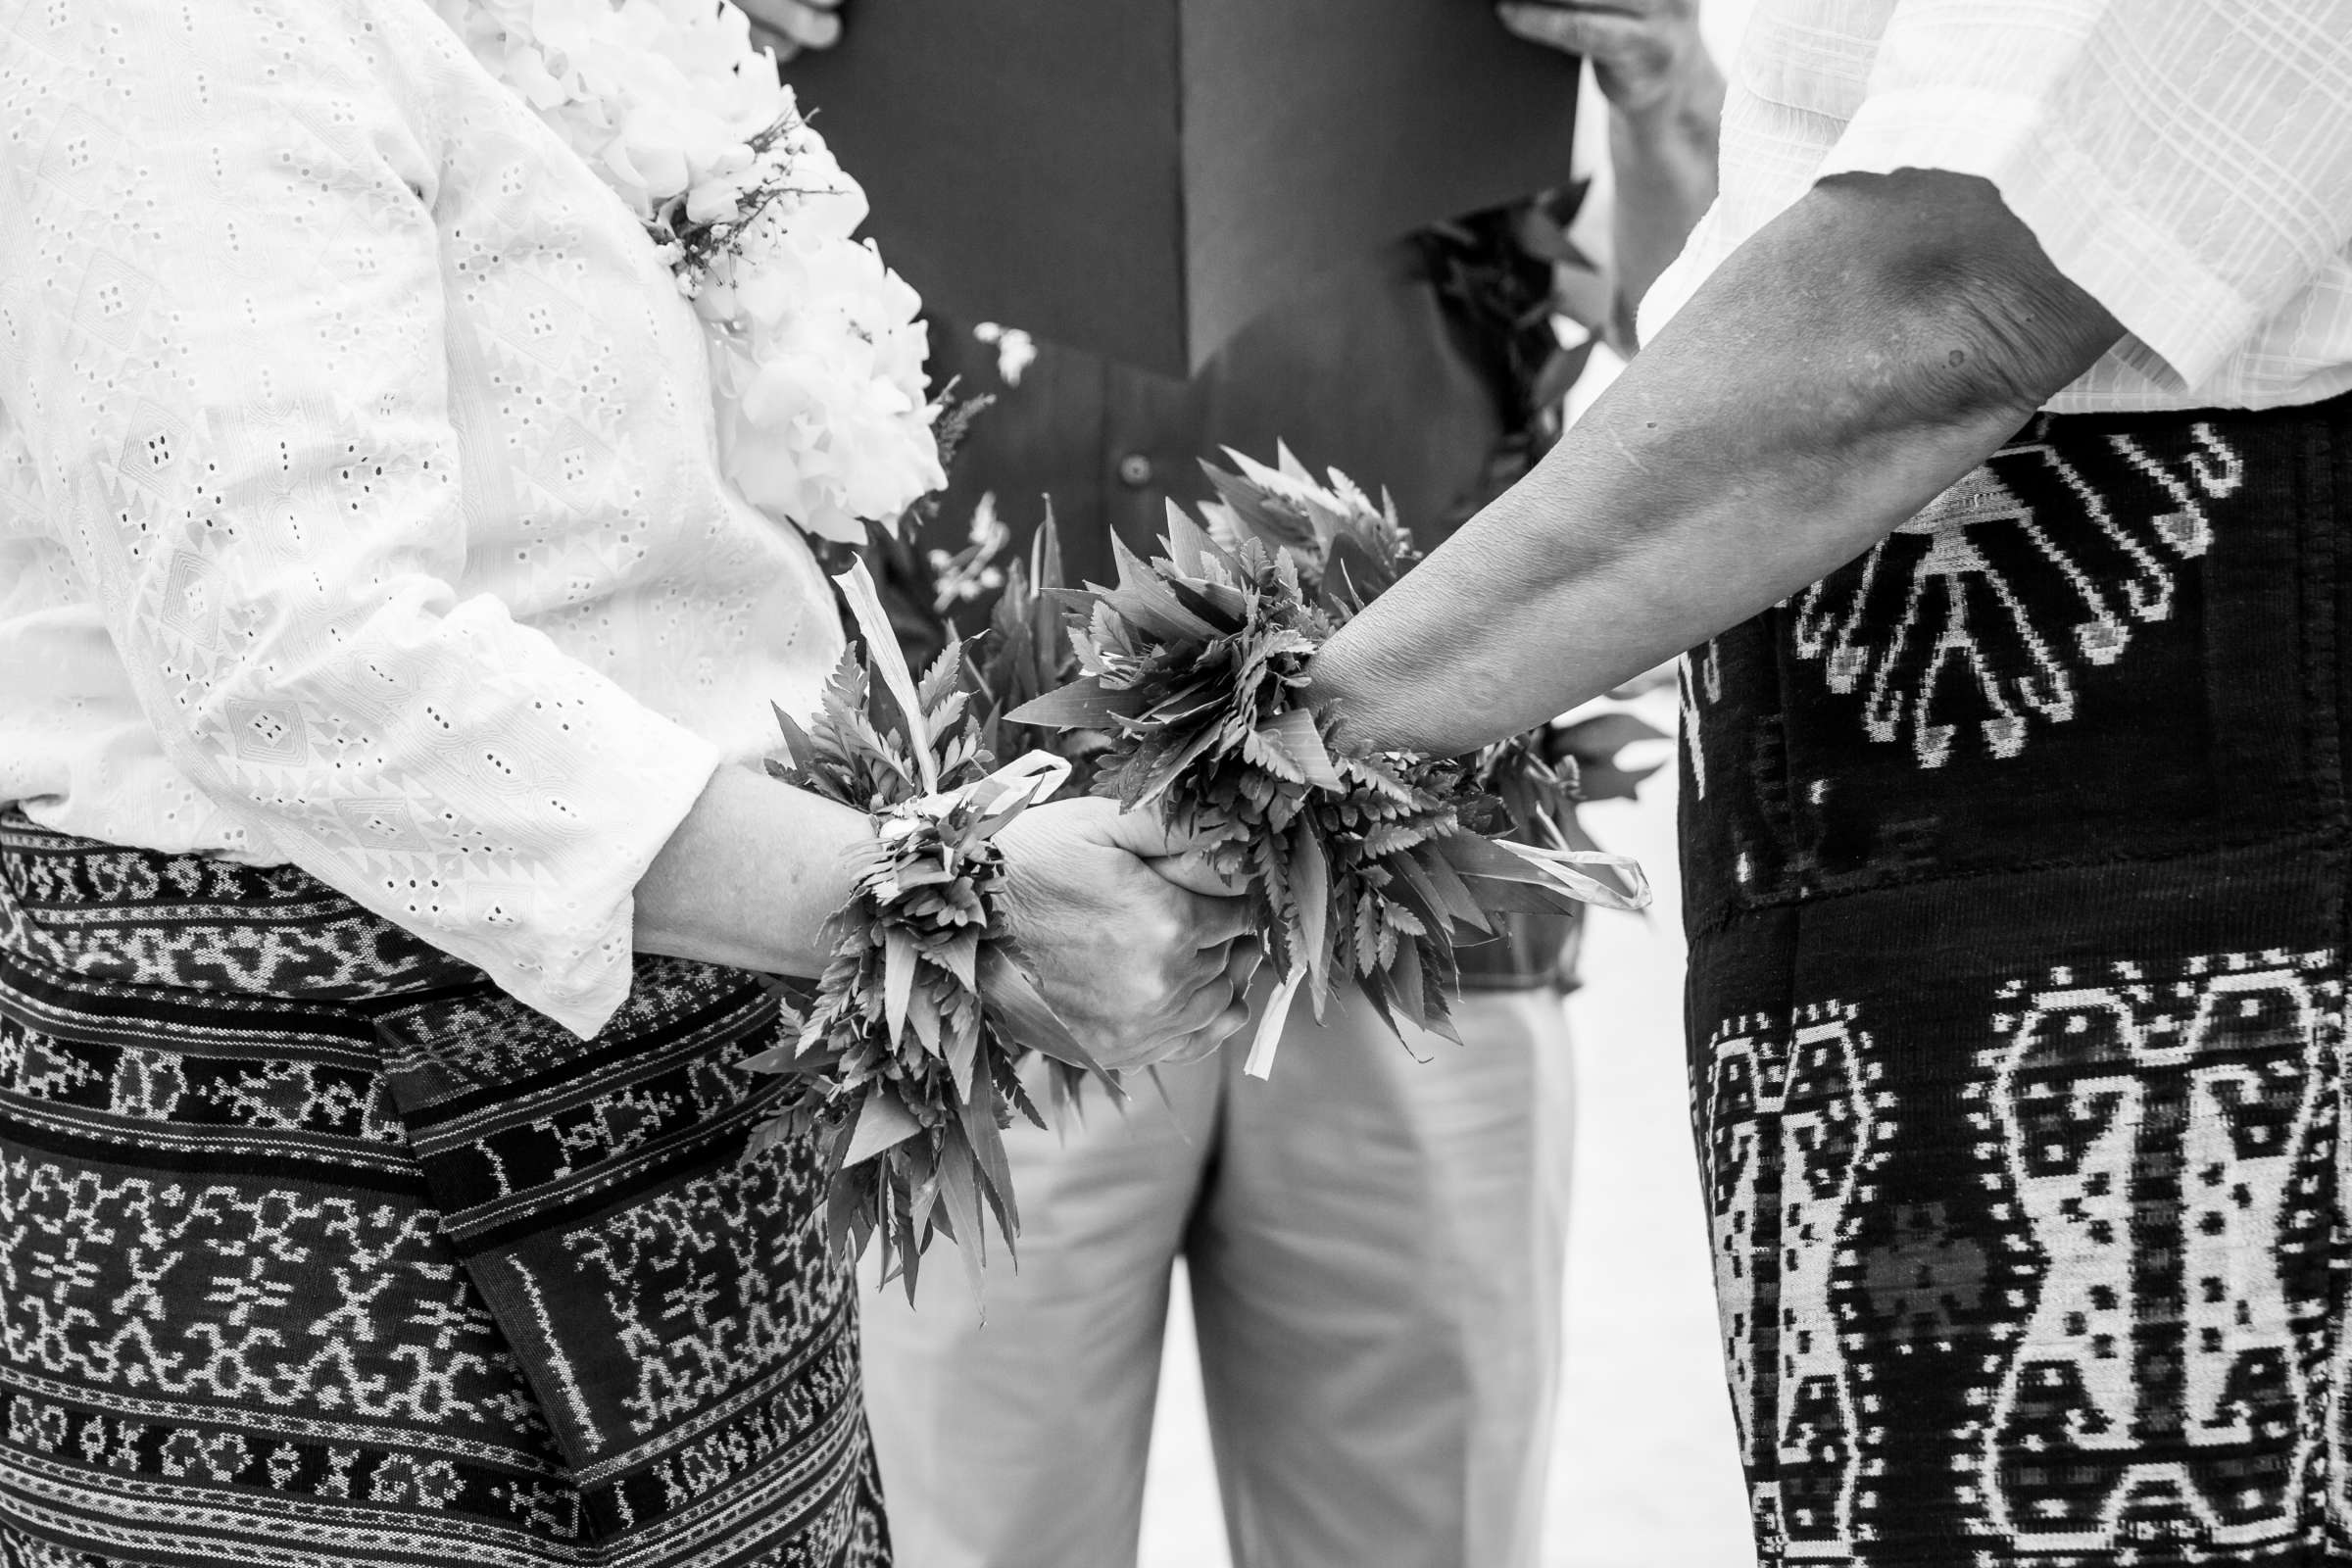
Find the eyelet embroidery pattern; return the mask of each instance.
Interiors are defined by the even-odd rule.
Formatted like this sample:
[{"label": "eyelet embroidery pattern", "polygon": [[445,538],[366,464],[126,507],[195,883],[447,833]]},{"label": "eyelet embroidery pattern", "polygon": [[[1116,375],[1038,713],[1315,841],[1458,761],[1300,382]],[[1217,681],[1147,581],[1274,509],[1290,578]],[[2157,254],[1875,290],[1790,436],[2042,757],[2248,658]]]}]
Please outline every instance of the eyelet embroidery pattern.
[{"label": "eyelet embroidery pattern", "polygon": [[726,474],[704,326],[634,215],[530,108],[492,78],[430,8],[258,0],[65,8],[0,3],[0,633],[25,671],[0,723],[0,800],[25,800],[46,825],[112,843],[294,863],[578,1030],[592,1031],[627,991],[633,883],[722,759],[754,760],[773,738],[769,703],[807,711],[841,645],[827,586],[800,536],[751,506]]},{"label": "eyelet embroidery pattern", "polygon": [[[829,540],[862,543],[866,519],[895,520],[918,497],[943,486],[924,371],[928,341],[917,296],[856,232],[867,215],[866,201],[779,80],[773,54],[752,46],[746,15],[733,5],[602,0],[436,0],[436,8],[489,73],[526,103],[635,214],[706,325],[723,468],[747,496],[778,517]],[[532,336],[554,336],[562,326],[552,302],[538,302],[519,314]]]}]

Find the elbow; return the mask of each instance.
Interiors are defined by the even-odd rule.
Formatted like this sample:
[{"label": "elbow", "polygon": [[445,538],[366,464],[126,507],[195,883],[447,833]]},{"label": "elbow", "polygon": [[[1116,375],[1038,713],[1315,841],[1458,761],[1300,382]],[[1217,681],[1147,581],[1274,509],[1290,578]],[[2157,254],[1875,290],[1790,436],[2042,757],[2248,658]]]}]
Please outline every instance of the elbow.
[{"label": "elbow", "polygon": [[316,765],[351,779],[380,776],[388,766],[387,741],[405,708],[424,729],[450,730],[456,720],[448,695],[457,676],[451,657],[427,652],[446,622],[450,591],[435,578],[400,577],[362,600],[310,602],[307,616],[289,611],[301,592],[295,585],[220,607],[209,638],[178,637],[150,643],[145,652],[165,678],[154,688],[167,699],[150,715],[170,760],[221,804],[283,809],[299,807],[287,787]]},{"label": "elbow", "polygon": [[1837,176],[1815,191],[1846,233],[1831,237],[1853,259],[1848,271],[1867,316],[1885,323],[1885,351],[1875,382],[1860,389],[1898,419],[1951,426],[2015,428],[2084,371],[2123,336],[2123,328],[2104,308],[2057,270],[2030,229],[2011,214],[1988,180],[1934,171],[1907,171],[1887,176]]},{"label": "elbow", "polygon": [[1879,304],[1900,325],[1895,338],[1903,350],[1889,367],[1891,406],[1949,424],[1973,426],[1989,422],[2022,423],[2093,363],[2113,338],[2070,352],[2076,304],[2064,297],[2065,279],[2029,276],[1995,259],[1953,257],[1890,279]]}]

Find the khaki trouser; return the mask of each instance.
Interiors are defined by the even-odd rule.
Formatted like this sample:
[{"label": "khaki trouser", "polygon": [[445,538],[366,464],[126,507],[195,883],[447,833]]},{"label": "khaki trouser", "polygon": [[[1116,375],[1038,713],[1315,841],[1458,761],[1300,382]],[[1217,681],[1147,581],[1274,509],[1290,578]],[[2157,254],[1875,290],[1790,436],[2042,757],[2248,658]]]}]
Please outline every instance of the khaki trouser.
[{"label": "khaki trouser", "polygon": [[1235,1568],[1530,1568],[1536,1562],[1558,1362],[1570,1105],[1565,1017],[1557,995],[1539,990],[1465,995],[1455,1014],[1467,1046],[1417,1036],[1417,1062],[1352,996],[1322,1026],[1294,1021],[1269,1083],[1241,1076],[1242,1050],[1162,1075],[1171,1108],[1141,1081],[1126,1118],[1095,1097],[1066,1138],[1023,1126],[1010,1141],[1023,1225],[1017,1273],[993,1254],[981,1324],[964,1272],[943,1256],[927,1262],[915,1310],[896,1285],[863,1302],[870,1412],[901,1568],[1121,1568],[1134,1563],[1172,1261],[1187,1258],[1212,1434]]}]

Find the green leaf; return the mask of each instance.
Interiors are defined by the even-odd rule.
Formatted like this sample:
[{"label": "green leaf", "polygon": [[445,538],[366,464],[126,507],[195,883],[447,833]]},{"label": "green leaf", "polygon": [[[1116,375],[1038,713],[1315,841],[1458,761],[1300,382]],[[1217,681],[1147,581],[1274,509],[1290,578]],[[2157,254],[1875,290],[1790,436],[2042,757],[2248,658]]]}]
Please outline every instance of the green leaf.
[{"label": "green leaf", "polygon": [[1496,915],[1516,913],[1556,915],[1570,912],[1581,906],[1565,890],[1537,884],[1478,876],[1473,881],[1476,898],[1488,910]]},{"label": "green leaf", "polygon": [[1308,971],[1319,996],[1328,994],[1330,979],[1327,972],[1327,941],[1329,932],[1330,877],[1328,860],[1314,831],[1299,831],[1296,836],[1289,860],[1290,879],[1298,902],[1300,941]]},{"label": "green leaf", "polygon": [[740,1070],[767,1074],[791,1073],[803,1067],[797,1043],[787,1043],[764,1050],[738,1061],[736,1065]]},{"label": "green leaf", "polygon": [[956,1248],[975,1298],[981,1293],[981,1266],[985,1253],[985,1240],[977,1185],[976,1154],[967,1148],[959,1127],[955,1127],[939,1171],[941,1203],[953,1225]]},{"label": "green leaf", "polygon": [[931,950],[927,956],[935,962],[952,974],[966,992],[977,992],[975,963],[980,939],[977,931],[965,930]]},{"label": "green leaf", "polygon": [[1200,758],[1217,739],[1217,730],[1203,725],[1180,747],[1166,752],[1154,760],[1152,766],[1133,774],[1133,789],[1122,789],[1122,804],[1130,809],[1160,798],[1174,783],[1186,767]]},{"label": "green leaf", "polygon": [[1446,930],[1450,923],[1446,906],[1423,867],[1421,857],[1423,852],[1396,856],[1382,864],[1397,873],[1398,881],[1390,891],[1395,903],[1418,915],[1418,921],[1426,930]]},{"label": "green leaf", "polygon": [[867,1092],[841,1161],[842,1168],[854,1167],[886,1152],[922,1132],[921,1127],[895,1092],[877,1083]]},{"label": "green leaf", "polygon": [[942,1020],[939,1006],[929,983],[918,983],[913,989],[907,1004],[907,1020],[918,1042],[927,1054],[935,1057],[942,1054]]},{"label": "green leaf", "polygon": [[1346,787],[1324,744],[1311,713],[1299,707],[1286,710],[1260,729],[1259,733],[1271,737],[1297,765],[1304,781],[1313,787],[1338,791]]},{"label": "green leaf", "polygon": [[1059,586],[1064,580],[1064,571],[1058,534],[1058,523],[1050,495],[1046,499],[1045,516],[1032,541],[1031,560],[1032,577],[1039,587]]},{"label": "green leaf", "polygon": [[1165,586],[1191,612],[1206,620],[1222,624],[1232,631],[1238,631],[1249,618],[1250,600],[1242,590],[1223,583],[1204,579],[1189,582],[1171,580]]},{"label": "green leaf", "polygon": [[905,1031],[910,995],[914,985],[917,955],[912,938],[904,927],[893,923],[885,927],[884,972],[885,1011],[889,1032],[889,1048],[895,1051]]},{"label": "green leaf", "polygon": [[1190,611],[1173,595],[1156,571],[1134,555],[1114,531],[1110,536],[1120,582],[1111,599],[1130,621],[1161,638],[1181,642],[1206,642],[1216,637],[1218,629]]},{"label": "green leaf", "polygon": [[1349,535],[1343,534],[1333,538],[1324,563],[1322,588],[1323,601],[1339,612],[1350,614],[1394,585],[1396,576],[1393,566],[1378,560],[1368,548]]},{"label": "green leaf", "polygon": [[952,1079],[960,1095],[970,1092],[983,1030],[976,1020],[967,1026],[956,1029],[947,1041],[946,1058]]},{"label": "green leaf", "polygon": [[1628,710],[1614,710],[1558,728],[1549,738],[1552,748],[1587,766],[1611,760],[1623,748],[1643,742],[1668,740],[1670,736]]},{"label": "green leaf", "polygon": [[1476,876],[1543,885],[1547,880],[1544,874],[1514,855],[1480,835],[1463,831],[1433,840],[1431,846],[1457,872],[1466,877]]},{"label": "green leaf", "polygon": [[[1409,857],[1397,857],[1399,862],[1409,862],[1425,875],[1445,910],[1454,920],[1468,925],[1479,931],[1491,933],[1494,928],[1482,910],[1480,901],[1446,858],[1441,839],[1421,846]],[[1446,928],[1440,925],[1433,934],[1443,934]]]},{"label": "green leaf", "polygon": [[1580,795],[1587,801],[1638,798],[1639,785],[1665,765],[1660,761],[1636,769],[1627,769],[1608,762],[1580,763]]},{"label": "green leaf", "polygon": [[1027,973],[994,942],[979,949],[979,995],[992,1013],[998,1031],[1005,1038],[1049,1057],[1091,1072],[1102,1072],[1094,1057],[1054,1011]]},{"label": "green leaf", "polygon": [[1169,560],[1182,572],[1195,578],[1206,575],[1208,555],[1212,547],[1207,535],[1173,498],[1165,502],[1166,526],[1163,538]]},{"label": "green leaf", "polygon": [[1008,1161],[998,1123],[989,1076],[983,1073],[971,1086],[961,1107],[961,1128],[973,1153],[980,1189],[996,1215],[1000,1232],[1011,1253],[1019,1229],[1016,1197]]},{"label": "green leaf", "polygon": [[1099,677],[1088,675],[1021,705],[1005,716],[1012,722],[1050,729],[1110,728],[1121,718],[1142,713],[1146,699],[1136,692],[1104,690]]},{"label": "green leaf", "polygon": [[961,641],[952,636],[946,646],[917,683],[917,700],[923,707],[927,716],[935,714],[950,698],[960,698],[959,677],[963,662]]},{"label": "green leaf", "polygon": [[818,754],[814,741],[795,719],[778,705],[771,703],[771,710],[776,719],[795,768],[803,775],[812,775],[816,770]]}]

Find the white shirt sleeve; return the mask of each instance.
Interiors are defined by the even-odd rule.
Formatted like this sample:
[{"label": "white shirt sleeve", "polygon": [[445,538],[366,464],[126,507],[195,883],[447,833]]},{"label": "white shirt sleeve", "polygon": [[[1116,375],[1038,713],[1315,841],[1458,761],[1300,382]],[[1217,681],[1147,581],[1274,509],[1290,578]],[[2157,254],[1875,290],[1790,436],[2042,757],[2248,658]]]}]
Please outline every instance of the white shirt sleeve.
[{"label": "white shirt sleeve", "polygon": [[1936,168],[1987,178],[2060,270],[2112,313],[2131,332],[2120,357],[2171,392],[2205,383],[2352,241],[2352,0],[1879,0],[1890,10],[1864,95],[1818,174]]},{"label": "white shirt sleeve", "polygon": [[455,591],[468,546],[442,322],[444,288],[463,286],[464,236],[437,233],[432,200],[447,148],[378,37],[334,24],[296,42],[259,6],[249,20],[193,34],[122,24],[77,29],[78,54],[1,47],[0,221],[0,399],[24,435],[44,494],[169,757],[243,828],[253,855],[288,861],[458,957],[580,1035],[598,1030],[629,987],[633,886],[718,764],[713,748],[514,620],[503,603]]}]

